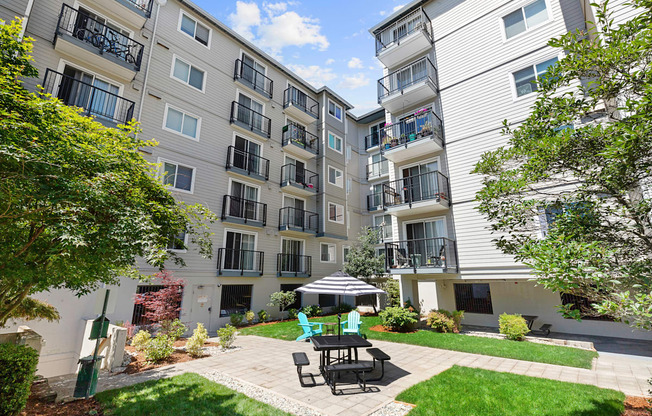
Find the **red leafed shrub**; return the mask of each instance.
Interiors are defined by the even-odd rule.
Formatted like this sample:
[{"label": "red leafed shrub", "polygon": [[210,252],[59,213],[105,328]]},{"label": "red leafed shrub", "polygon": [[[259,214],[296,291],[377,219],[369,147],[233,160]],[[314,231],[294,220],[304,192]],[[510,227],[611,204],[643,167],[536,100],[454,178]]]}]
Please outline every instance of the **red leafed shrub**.
[{"label": "red leafed shrub", "polygon": [[136,295],[135,303],[143,306],[145,310],[143,316],[154,323],[159,323],[170,322],[178,318],[180,309],[184,284],[183,279],[174,279],[171,272],[164,270],[156,274],[155,278],[159,280],[163,288],[155,292],[150,292]]}]

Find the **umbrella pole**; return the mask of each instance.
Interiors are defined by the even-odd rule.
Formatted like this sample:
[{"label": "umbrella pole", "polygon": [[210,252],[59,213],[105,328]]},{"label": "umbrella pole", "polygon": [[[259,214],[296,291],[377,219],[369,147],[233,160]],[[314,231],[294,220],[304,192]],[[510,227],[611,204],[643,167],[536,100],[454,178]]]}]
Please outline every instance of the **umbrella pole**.
[{"label": "umbrella pole", "polygon": [[338,295],[338,341],[340,340],[341,326],[341,295]]}]

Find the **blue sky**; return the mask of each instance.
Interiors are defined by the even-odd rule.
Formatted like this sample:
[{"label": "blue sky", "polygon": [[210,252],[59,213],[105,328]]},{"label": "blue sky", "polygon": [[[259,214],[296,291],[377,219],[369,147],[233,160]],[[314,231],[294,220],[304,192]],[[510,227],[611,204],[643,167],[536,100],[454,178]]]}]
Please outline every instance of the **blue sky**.
[{"label": "blue sky", "polygon": [[327,85],[355,106],[353,114],[361,115],[377,107],[377,80],[382,77],[382,69],[374,54],[374,40],[368,32],[369,28],[403,5],[408,0],[312,0],[290,1],[234,0],[193,0],[201,7],[280,61],[315,86]]}]

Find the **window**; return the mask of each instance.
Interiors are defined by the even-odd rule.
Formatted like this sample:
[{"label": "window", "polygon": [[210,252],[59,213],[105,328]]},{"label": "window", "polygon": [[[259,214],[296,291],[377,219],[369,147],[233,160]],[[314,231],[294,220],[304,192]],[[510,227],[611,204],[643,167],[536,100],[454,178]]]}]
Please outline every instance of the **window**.
[{"label": "window", "polygon": [[328,170],[328,180],[330,184],[337,186],[341,188],[343,187],[343,172],[340,170],[329,165]]},{"label": "window", "polygon": [[344,209],[342,205],[331,203],[329,201],[328,205],[329,217],[329,221],[335,222],[343,224],[344,222]]},{"label": "window", "polygon": [[166,161],[162,163],[163,173],[163,183],[166,185],[170,185],[173,189],[190,192],[192,193],[193,189],[194,175],[194,168],[171,162]]},{"label": "window", "polygon": [[328,102],[328,113],[332,116],[340,121],[342,121],[342,107],[336,104],[329,99]]},{"label": "window", "polygon": [[331,307],[336,306],[336,295],[319,294],[319,304],[322,308],[325,307]]},{"label": "window", "polygon": [[[145,310],[144,305],[140,304],[134,304],[134,308],[131,322],[135,325],[148,325],[152,323],[151,321],[144,316]],[[147,293],[158,292],[166,287],[162,285],[146,285],[142,286],[138,286],[135,294],[143,294]],[[180,315],[181,302],[177,304],[178,312]],[[182,294],[183,290],[183,286],[179,286],[179,290]]]},{"label": "window", "polygon": [[558,58],[556,57],[544,62],[530,66],[521,70],[517,71],[512,74],[516,92],[516,96],[520,97],[531,93],[537,91],[537,85],[535,81],[545,75],[547,72],[548,67],[557,62]]},{"label": "window", "polygon": [[329,132],[328,135],[328,145],[331,149],[336,151],[341,154],[342,152],[342,139],[337,136],[336,136]]},{"label": "window", "polygon": [[390,239],[393,237],[392,224],[392,216],[388,214],[382,215],[374,216],[373,220],[374,222],[374,226],[378,232],[381,238],[381,242],[386,239]]},{"label": "window", "polygon": [[347,262],[347,259],[350,252],[350,247],[348,246],[343,246],[342,251],[343,249],[343,254],[342,258],[343,262]]},{"label": "window", "polygon": [[336,262],[336,244],[320,243],[320,262],[332,263]]},{"label": "window", "polygon": [[204,86],[205,72],[186,62],[175,56],[174,58],[172,72],[171,76],[177,79],[183,83],[191,86],[203,92]]},{"label": "window", "polygon": [[221,293],[220,312],[219,317],[227,317],[235,313],[243,314],[247,311],[251,309],[251,302],[253,285],[222,285]]},{"label": "window", "polygon": [[175,251],[186,251],[187,237],[186,232],[182,232],[178,234],[170,237],[167,247],[168,250]]},{"label": "window", "polygon": [[210,35],[210,29],[198,22],[193,18],[182,12],[181,13],[180,21],[178,30],[190,36],[203,45],[208,47]]},{"label": "window", "polygon": [[256,243],[256,234],[252,233],[239,232],[235,231],[227,231],[225,241],[223,253],[223,263],[222,267],[226,270],[239,270],[254,271],[258,268],[258,264],[256,264],[257,254],[255,251]]},{"label": "window", "polygon": [[302,286],[301,284],[280,284],[280,291],[286,292],[288,291],[295,291],[295,298],[295,302],[286,307],[286,310],[291,309],[300,309],[302,305],[302,293],[294,290]]},{"label": "window", "polygon": [[456,310],[462,310],[468,313],[493,314],[493,311],[489,284],[454,284],[454,288],[456,305]]},{"label": "window", "polygon": [[529,4],[514,11],[503,17],[503,21],[506,39],[513,37],[549,20],[548,12],[547,12],[545,0],[537,0]]},{"label": "window", "polygon": [[571,304],[571,310],[579,310],[582,319],[591,320],[614,321],[614,318],[608,315],[597,315],[595,310],[592,305],[592,301],[585,297],[565,293],[561,293],[561,301],[563,305]]},{"label": "window", "polygon": [[166,106],[165,121],[164,128],[188,137],[194,139],[198,140],[200,127],[200,118],[188,114],[176,109]]}]

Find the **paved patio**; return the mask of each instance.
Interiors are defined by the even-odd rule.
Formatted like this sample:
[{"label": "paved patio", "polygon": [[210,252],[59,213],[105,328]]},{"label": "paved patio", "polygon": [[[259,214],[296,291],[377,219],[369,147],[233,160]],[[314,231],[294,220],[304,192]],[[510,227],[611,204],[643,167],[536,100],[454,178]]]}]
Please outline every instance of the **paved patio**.
[{"label": "paved patio", "polygon": [[[319,356],[309,344],[252,336],[240,336],[235,343],[242,349],[212,357],[165,367],[135,375],[102,375],[98,384],[98,392],[148,380],[171,376],[185,372],[203,373],[217,371],[240,380],[265,388],[319,410],[325,415],[340,416],[366,415],[392,401],[401,391],[414,384],[426,380],[456,364],[463,366],[486,369],[571,382],[577,382],[619,390],[628,395],[645,396],[649,387],[646,380],[652,377],[652,359],[645,357],[622,356],[615,354],[606,354],[597,359],[592,370],[582,369],[451,351],[411,345],[372,340],[373,345],[380,348],[391,356],[392,360],[386,363],[385,379],[370,384],[374,392],[363,393],[353,387],[343,395],[333,396],[326,385],[308,388],[301,388],[291,356],[292,352],[305,351],[312,364],[303,370],[317,375]],[[51,386],[60,393],[60,397],[70,396],[75,382],[74,377],[64,376],[51,379]]]}]

